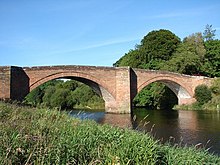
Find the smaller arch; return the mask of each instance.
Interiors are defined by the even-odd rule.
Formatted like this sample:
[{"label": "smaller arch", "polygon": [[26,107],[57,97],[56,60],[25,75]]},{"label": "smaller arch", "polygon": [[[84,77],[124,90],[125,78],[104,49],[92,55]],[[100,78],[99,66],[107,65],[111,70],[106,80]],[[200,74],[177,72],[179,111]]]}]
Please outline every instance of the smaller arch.
[{"label": "smaller arch", "polygon": [[192,99],[194,94],[193,93],[190,89],[181,82],[179,82],[176,78],[169,76],[162,76],[164,77],[159,76],[154,78],[153,78],[149,80],[148,80],[142,84],[138,87],[138,93],[146,86],[152,83],[156,82],[160,82],[164,84],[168,87],[174,92],[178,99],[178,103],[181,104],[182,102],[182,100],[188,99]]}]

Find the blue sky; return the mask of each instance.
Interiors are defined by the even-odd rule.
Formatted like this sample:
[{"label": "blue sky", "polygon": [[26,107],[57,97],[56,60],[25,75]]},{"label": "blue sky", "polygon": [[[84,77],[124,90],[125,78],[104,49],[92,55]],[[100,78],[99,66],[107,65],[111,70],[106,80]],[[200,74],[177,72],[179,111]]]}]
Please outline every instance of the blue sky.
[{"label": "blue sky", "polygon": [[203,32],[206,24],[211,24],[216,31],[216,38],[220,39],[220,0],[122,0],[0,0],[0,65],[3,66],[7,65],[26,66],[57,65],[83,65],[110,66],[131,49],[135,47],[146,34],[153,30],[166,29],[170,30],[182,39],[185,37],[197,32]]}]

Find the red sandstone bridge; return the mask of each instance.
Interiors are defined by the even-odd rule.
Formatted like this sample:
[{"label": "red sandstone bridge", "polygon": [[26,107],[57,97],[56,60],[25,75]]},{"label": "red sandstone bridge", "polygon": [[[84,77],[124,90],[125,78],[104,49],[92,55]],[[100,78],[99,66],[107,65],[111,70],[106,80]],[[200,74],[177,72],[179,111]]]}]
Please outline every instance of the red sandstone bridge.
[{"label": "red sandstone bridge", "polygon": [[73,79],[86,84],[92,88],[104,99],[106,112],[113,113],[130,113],[133,99],[136,95],[139,92],[146,86],[154,82],[161,82],[170,88],[177,96],[179,105],[184,104],[189,104],[195,102],[194,93],[196,86],[203,84],[210,85],[212,79],[200,76],[192,76],[162,71],[157,71],[138,69],[127,67],[106,67],[84,66],[50,66],[28,67],[2,66],[0,69],[0,99],[22,100],[30,91],[42,84],[50,80],[61,78]]}]

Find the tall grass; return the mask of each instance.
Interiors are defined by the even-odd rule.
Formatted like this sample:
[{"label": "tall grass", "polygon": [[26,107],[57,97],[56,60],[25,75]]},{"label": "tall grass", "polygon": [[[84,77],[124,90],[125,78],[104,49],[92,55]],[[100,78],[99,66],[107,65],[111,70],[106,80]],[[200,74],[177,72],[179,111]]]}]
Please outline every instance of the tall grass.
[{"label": "tall grass", "polygon": [[84,164],[89,165],[96,164],[161,164],[220,164],[220,158],[216,156],[212,155],[205,151],[197,150],[194,148],[188,148],[172,147],[169,145],[162,145],[157,141],[154,140],[150,135],[126,129],[115,128],[108,125],[99,125],[92,121],[82,121],[71,117],[67,114],[56,110],[38,109],[32,109],[25,107],[20,107],[15,105],[7,104],[0,102],[0,164],[10,165],[11,164]]}]

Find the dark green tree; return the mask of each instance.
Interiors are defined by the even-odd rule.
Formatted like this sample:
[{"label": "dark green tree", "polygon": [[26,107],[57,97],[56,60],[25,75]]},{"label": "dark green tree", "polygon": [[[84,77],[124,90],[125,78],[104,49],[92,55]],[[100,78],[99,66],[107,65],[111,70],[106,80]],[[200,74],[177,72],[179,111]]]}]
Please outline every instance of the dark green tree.
[{"label": "dark green tree", "polygon": [[141,50],[137,49],[136,49],[135,50],[131,50],[123,56],[124,57],[119,60],[114,64],[112,65],[116,67],[123,66],[129,66],[133,68],[141,68],[139,67],[145,64],[144,61],[145,63],[145,57],[142,51],[141,53]]},{"label": "dark green tree", "polygon": [[179,43],[180,43],[180,39],[174,34],[171,31],[162,29],[157,31],[152,31],[145,36],[141,41],[140,49],[144,52],[146,61],[145,62],[146,64],[153,60],[168,60],[171,58],[172,54],[176,49]]},{"label": "dark green tree", "polygon": [[141,44],[136,46],[135,50],[131,50],[127,53],[114,64],[114,66],[128,66],[137,68],[154,69],[158,70],[162,64],[160,63],[166,62],[164,61],[169,60],[172,54],[175,50],[180,42],[180,39],[174,34],[168,30],[164,30],[162,29],[157,31],[153,31],[149,33],[141,40]]}]

